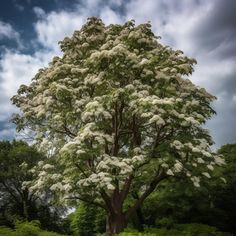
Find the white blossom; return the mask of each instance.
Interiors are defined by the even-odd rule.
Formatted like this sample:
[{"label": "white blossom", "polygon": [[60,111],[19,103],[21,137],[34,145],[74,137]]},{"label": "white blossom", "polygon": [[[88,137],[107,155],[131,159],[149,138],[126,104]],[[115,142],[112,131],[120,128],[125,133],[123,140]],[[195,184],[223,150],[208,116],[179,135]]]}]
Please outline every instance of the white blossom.
[{"label": "white blossom", "polygon": [[196,176],[194,176],[190,178],[193,183],[195,187],[200,187],[200,178]]},{"label": "white blossom", "polygon": [[183,170],[183,166],[181,162],[177,161],[176,162],[174,165],[174,171],[177,173],[182,171]]},{"label": "white blossom", "polygon": [[220,177],[221,180],[225,183],[227,183],[226,179],[224,177]]},{"label": "white blossom", "polygon": [[214,167],[213,166],[209,164],[208,166],[207,164],[207,168],[211,170],[214,170]]},{"label": "white blossom", "polygon": [[197,162],[200,164],[202,164],[206,162],[201,158],[197,158]]},{"label": "white blossom", "polygon": [[172,170],[170,169],[168,169],[166,173],[168,175],[174,176],[174,174]]},{"label": "white blossom", "polygon": [[203,175],[208,178],[210,178],[212,177],[208,174],[210,173],[204,172],[202,172],[202,176]]},{"label": "white blossom", "polygon": [[214,160],[216,164],[220,166],[225,164],[225,160],[219,156],[214,156]]}]

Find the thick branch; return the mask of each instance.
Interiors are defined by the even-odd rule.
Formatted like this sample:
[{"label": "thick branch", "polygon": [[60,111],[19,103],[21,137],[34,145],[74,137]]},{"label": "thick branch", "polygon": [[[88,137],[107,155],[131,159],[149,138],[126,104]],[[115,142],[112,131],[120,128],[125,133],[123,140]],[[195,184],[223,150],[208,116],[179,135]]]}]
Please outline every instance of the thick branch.
[{"label": "thick branch", "polygon": [[127,219],[141,206],[144,201],[155,189],[159,182],[160,182],[164,179],[168,177],[167,176],[162,169],[157,176],[153,179],[149,186],[146,190],[135,203],[132,207],[127,210],[125,214]]},{"label": "thick branch", "polygon": [[124,187],[121,192],[120,195],[121,193],[121,203],[123,203],[125,199],[129,192],[132,181],[134,177],[132,173],[126,180],[125,183]]},{"label": "thick branch", "polygon": [[118,146],[119,140],[119,132],[118,128],[119,124],[118,117],[118,106],[116,102],[115,107],[115,112],[114,117],[113,128],[115,136],[114,137],[114,141],[112,149],[112,155],[116,156],[118,152],[119,148],[119,144]]},{"label": "thick branch", "polygon": [[107,208],[105,209],[107,210],[113,214],[114,213],[114,209],[113,208],[109,197],[104,190],[101,190],[100,192],[101,196],[105,203]]}]

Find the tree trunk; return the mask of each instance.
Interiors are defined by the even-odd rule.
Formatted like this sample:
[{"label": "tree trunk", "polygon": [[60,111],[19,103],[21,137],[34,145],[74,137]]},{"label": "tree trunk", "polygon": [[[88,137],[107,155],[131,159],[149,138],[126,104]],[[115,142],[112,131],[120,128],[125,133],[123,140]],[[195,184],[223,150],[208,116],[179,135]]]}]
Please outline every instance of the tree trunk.
[{"label": "tree trunk", "polygon": [[23,200],[23,204],[22,202],[23,206],[23,212],[24,218],[28,221],[29,220],[28,207],[26,200]]},{"label": "tree trunk", "polygon": [[106,229],[106,235],[109,236],[113,236],[121,232],[126,228],[127,224],[127,222],[124,214],[122,213],[118,214],[109,214],[107,218]]}]

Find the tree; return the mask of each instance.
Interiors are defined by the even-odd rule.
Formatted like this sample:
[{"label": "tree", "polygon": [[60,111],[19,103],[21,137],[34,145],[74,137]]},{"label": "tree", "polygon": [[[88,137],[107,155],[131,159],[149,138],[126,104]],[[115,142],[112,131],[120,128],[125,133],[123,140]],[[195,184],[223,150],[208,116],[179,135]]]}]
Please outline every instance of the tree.
[{"label": "tree", "polygon": [[23,218],[28,219],[32,216],[30,216],[29,208],[35,205],[34,203],[38,198],[34,193],[30,193],[27,188],[23,188],[23,182],[32,180],[32,173],[27,172],[26,169],[30,170],[33,166],[35,166],[40,159],[42,160],[42,156],[37,152],[35,148],[32,148],[22,141],[14,141],[11,143],[8,141],[1,141],[0,144],[0,191],[2,204],[1,205],[2,211],[1,209],[2,214],[7,213],[7,208],[12,214],[16,214]]},{"label": "tree", "polygon": [[[220,214],[219,220],[218,224],[220,229],[225,231],[229,231],[235,234],[236,232],[236,227],[235,223],[236,219],[236,190],[235,185],[236,187],[236,143],[232,144],[228,144],[224,145],[218,150],[218,154],[224,155],[226,164],[222,168],[218,168],[218,172],[216,173],[225,183],[221,188],[220,181],[216,182],[212,189],[213,189],[213,197],[214,195],[213,202],[214,206]],[[220,177],[224,175],[224,178]]]},{"label": "tree", "polygon": [[[61,200],[77,199],[104,208],[107,213],[107,235],[113,235],[123,230],[126,226],[129,218],[142,204],[147,197],[154,191],[160,182],[171,177],[180,176],[190,178],[194,185],[198,188],[201,178],[210,178],[209,171],[213,170],[215,164],[221,165],[225,161],[219,156],[209,151],[212,140],[207,130],[202,128],[202,124],[215,113],[209,104],[216,98],[203,89],[196,86],[189,80],[185,78],[193,72],[193,66],[196,61],[183,55],[183,52],[161,45],[152,31],[149,23],[136,26],[132,20],[122,25],[113,25],[105,26],[101,20],[96,18],[89,18],[86,24],[70,38],[66,37],[60,44],[63,54],[62,58],[54,57],[48,68],[40,69],[29,86],[22,85],[12,100],[15,105],[20,108],[21,114],[15,116],[14,120],[19,130],[26,127],[31,129],[37,134],[36,139],[42,147],[50,149],[59,158],[54,166],[49,167],[43,164],[37,167],[39,177],[32,188],[39,190],[49,186]],[[133,205],[124,209],[124,204],[127,198],[134,189],[138,191],[139,195]],[[199,166],[204,167],[204,172],[200,171]]]},{"label": "tree", "polygon": [[96,212],[96,208],[93,206],[92,206],[82,203],[76,210],[72,219],[71,224],[71,228],[73,232],[74,235],[85,236],[89,235],[94,236],[95,234],[95,224]]},{"label": "tree", "polygon": [[[49,203],[47,202],[45,198],[42,199],[32,191],[29,191],[29,188],[24,184],[33,180],[33,173],[29,171],[40,161],[44,160],[45,156],[37,151],[35,147],[30,146],[26,143],[22,141],[17,141],[0,141],[0,200],[1,198],[0,207],[0,225],[11,225],[15,217],[26,220],[32,220],[39,219],[44,227],[51,229],[58,229],[55,221],[59,219],[55,210],[50,209]],[[47,222],[50,218],[50,224]]]}]

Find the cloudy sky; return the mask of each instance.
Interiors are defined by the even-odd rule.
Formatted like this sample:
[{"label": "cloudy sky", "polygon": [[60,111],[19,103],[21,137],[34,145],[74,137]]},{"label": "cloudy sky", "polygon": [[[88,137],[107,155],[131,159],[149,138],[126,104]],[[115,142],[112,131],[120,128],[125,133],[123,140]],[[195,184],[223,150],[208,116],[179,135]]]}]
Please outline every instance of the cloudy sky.
[{"label": "cloudy sky", "polygon": [[128,0],[8,0],[0,2],[0,139],[11,139],[16,135],[14,127],[9,121],[12,113],[17,111],[9,101],[10,97],[15,94],[20,84],[28,84],[38,69],[46,66],[53,55],[61,55],[57,42],[72,34],[74,30],[79,29],[89,16],[99,16],[106,24],[115,23],[123,23],[134,18],[137,24],[151,21],[152,27],[155,34],[162,37],[161,42],[174,48],[183,50],[186,55],[196,58],[198,62],[191,80],[199,86],[204,87],[218,98],[213,106],[217,113],[206,125],[215,140],[215,149],[226,143],[236,143],[236,41],[236,0],[230,0]]}]

